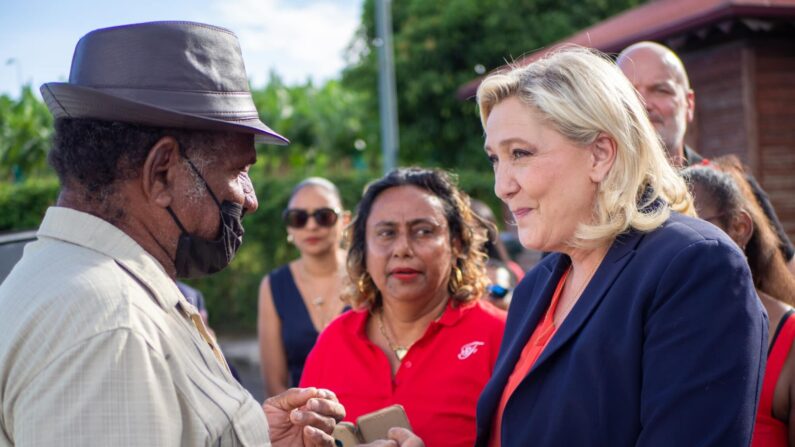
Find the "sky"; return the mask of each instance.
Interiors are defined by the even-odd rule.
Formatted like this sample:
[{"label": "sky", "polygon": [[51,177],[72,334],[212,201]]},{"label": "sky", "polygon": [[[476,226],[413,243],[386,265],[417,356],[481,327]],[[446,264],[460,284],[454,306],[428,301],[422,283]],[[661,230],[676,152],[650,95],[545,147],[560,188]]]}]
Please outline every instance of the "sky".
[{"label": "sky", "polygon": [[362,0],[61,0],[0,0],[0,95],[18,96],[22,85],[30,83],[36,91],[43,82],[67,81],[74,48],[80,37],[94,29],[125,24],[159,20],[190,20],[226,27],[238,34],[249,78],[255,88],[264,86],[272,70],[289,84],[302,83],[310,79],[317,83],[336,77],[345,64],[344,51],[352,39],[360,20]]}]

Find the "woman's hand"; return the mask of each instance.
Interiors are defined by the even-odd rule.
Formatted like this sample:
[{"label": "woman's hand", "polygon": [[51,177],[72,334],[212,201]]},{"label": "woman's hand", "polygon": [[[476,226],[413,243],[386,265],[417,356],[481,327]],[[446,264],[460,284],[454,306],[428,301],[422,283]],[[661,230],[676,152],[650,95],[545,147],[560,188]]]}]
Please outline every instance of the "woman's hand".
[{"label": "woman's hand", "polygon": [[346,412],[334,393],[328,390],[311,387],[309,388],[292,388],[265,401],[263,408],[269,425],[271,441],[274,446],[315,446],[334,447],[334,440],[331,434],[337,422],[343,419]]},{"label": "woman's hand", "polygon": [[425,447],[424,442],[417,436],[409,430],[401,427],[394,427],[389,430],[387,440],[380,440],[370,443],[362,445],[358,447]]}]

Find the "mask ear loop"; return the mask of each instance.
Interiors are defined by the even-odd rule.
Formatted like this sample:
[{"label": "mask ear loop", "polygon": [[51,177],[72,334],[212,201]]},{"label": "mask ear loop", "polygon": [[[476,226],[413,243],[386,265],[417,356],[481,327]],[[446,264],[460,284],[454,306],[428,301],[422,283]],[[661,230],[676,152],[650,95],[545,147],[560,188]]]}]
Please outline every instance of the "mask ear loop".
[{"label": "mask ear loop", "polygon": [[221,210],[221,204],[205,179],[189,158],[183,156],[189,165],[196,174],[201,180],[204,184],[206,189],[209,193],[211,197],[219,208]]},{"label": "mask ear loop", "polygon": [[187,234],[186,230],[170,206],[169,205],[166,209],[169,213],[174,221],[177,225],[183,234]]}]

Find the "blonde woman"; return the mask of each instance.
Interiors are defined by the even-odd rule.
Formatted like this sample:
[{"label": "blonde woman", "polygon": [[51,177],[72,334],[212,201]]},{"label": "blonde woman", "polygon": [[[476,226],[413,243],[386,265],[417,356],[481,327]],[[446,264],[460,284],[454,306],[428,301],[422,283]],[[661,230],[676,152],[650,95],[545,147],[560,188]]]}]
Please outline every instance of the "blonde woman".
[{"label": "blonde woman", "polygon": [[693,217],[692,200],[683,181],[671,167],[636,92],[611,61],[586,49],[564,49],[532,64],[489,76],[479,87],[478,100],[485,136],[485,151],[495,174],[495,191],[513,213],[521,243],[527,248],[551,252],[515,289],[499,360],[478,404],[478,446],[544,446],[575,445],[603,446],[749,445],[766,350],[767,332],[765,315],[755,295],[751,274],[740,250],[722,231]]}]

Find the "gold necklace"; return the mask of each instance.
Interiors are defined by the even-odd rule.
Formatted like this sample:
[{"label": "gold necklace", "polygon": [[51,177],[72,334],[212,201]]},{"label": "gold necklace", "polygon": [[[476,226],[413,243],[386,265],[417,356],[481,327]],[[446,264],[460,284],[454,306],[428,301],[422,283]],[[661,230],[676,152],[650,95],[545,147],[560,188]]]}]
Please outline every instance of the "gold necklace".
[{"label": "gold necklace", "polygon": [[383,310],[378,313],[379,324],[379,328],[380,332],[387,342],[390,348],[394,353],[398,360],[401,362],[407,353],[410,346],[407,347],[394,344],[390,338],[387,334],[383,320]]},{"label": "gold necklace", "polygon": [[[392,350],[399,361],[402,361],[413,344],[406,346],[401,346],[394,343],[388,335],[383,320],[383,307],[378,313],[379,330],[389,346],[390,350]],[[438,322],[441,318],[448,306],[448,302],[445,302],[438,316],[432,321]]]}]

